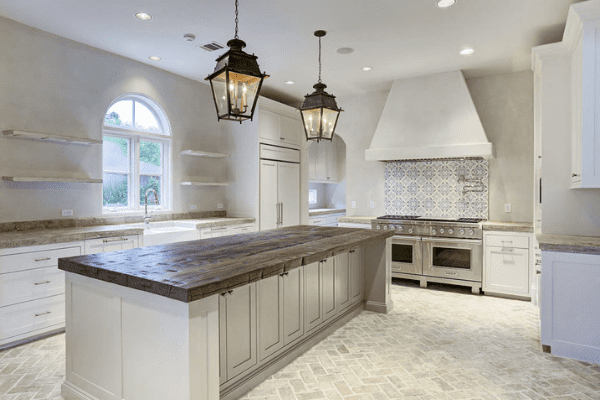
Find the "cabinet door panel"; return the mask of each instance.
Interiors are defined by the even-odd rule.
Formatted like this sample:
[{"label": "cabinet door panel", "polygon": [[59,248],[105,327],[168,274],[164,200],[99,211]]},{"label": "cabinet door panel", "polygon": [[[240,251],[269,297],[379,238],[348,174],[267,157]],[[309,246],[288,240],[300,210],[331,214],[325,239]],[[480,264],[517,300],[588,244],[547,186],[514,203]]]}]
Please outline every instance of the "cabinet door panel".
[{"label": "cabinet door panel", "polygon": [[285,116],[281,116],[281,137],[284,143],[288,144],[299,145],[301,144],[300,138],[300,134],[301,122],[293,118]]},{"label": "cabinet door panel", "polygon": [[283,322],[284,346],[299,338],[304,334],[303,295],[303,266],[290,271],[283,277],[284,287],[284,302],[283,300],[284,307]]},{"label": "cabinet door panel", "polygon": [[284,278],[278,275],[257,281],[258,309],[257,307],[258,319],[258,335],[259,359],[262,360],[282,348],[284,343],[283,336],[283,328],[284,310],[282,306],[284,301],[283,295],[284,291]]},{"label": "cabinet door panel", "polygon": [[323,302],[322,301],[323,314],[323,321],[324,321],[332,317],[337,313],[336,298],[335,263],[333,258],[329,258],[321,262],[322,268]]},{"label": "cabinet door panel", "polygon": [[299,164],[280,162],[278,164],[278,176],[277,180],[278,186],[277,193],[277,197],[283,208],[282,219],[282,227],[298,225],[300,220],[299,214],[300,202],[299,196],[300,182]]},{"label": "cabinet door panel", "polygon": [[336,298],[336,305],[339,311],[340,311],[348,307],[351,303],[350,274],[349,253],[343,253],[335,256],[335,276]]},{"label": "cabinet door panel", "polygon": [[321,262],[316,262],[304,266],[304,303],[305,325],[305,331],[308,332],[321,324],[323,320],[322,311],[322,291],[321,268]]},{"label": "cabinet door panel", "polygon": [[260,230],[277,229],[277,195],[278,193],[277,188],[278,178],[277,180],[278,162],[261,160],[260,167]]},{"label": "cabinet door panel", "polygon": [[363,300],[363,294],[364,276],[362,260],[362,249],[360,247],[350,251],[349,255],[350,273],[350,294],[352,304]]},{"label": "cabinet door panel", "polygon": [[256,286],[254,283],[235,289],[226,295],[226,314],[227,378],[229,380],[243,372],[257,363],[256,330]]},{"label": "cabinet door panel", "polygon": [[259,116],[259,136],[264,139],[280,141],[281,120],[280,115],[264,109],[258,109]]},{"label": "cabinet door panel", "polygon": [[490,247],[486,248],[486,290],[500,293],[529,295],[529,269],[528,250],[515,248]]}]

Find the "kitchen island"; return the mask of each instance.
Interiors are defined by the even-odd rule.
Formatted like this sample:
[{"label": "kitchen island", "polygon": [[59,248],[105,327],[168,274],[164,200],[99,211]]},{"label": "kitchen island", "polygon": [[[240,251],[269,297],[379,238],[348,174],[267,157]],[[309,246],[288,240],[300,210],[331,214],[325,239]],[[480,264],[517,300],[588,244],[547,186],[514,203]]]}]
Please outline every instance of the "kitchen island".
[{"label": "kitchen island", "polygon": [[386,260],[386,243],[391,233],[357,229],[304,226],[296,226],[269,231],[60,259],[58,267],[66,272],[66,377],[62,392],[64,399],[200,399],[235,398],[289,362],[363,309],[388,313],[393,307],[390,296],[391,271]]}]

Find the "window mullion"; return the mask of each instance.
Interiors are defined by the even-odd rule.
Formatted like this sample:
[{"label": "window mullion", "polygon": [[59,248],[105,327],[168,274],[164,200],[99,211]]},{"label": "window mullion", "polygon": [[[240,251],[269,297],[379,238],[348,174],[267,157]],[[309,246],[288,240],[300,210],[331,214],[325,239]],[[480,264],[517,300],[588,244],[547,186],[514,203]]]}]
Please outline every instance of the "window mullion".
[{"label": "window mullion", "polygon": [[133,159],[133,166],[134,170],[133,179],[132,191],[133,195],[133,209],[138,210],[140,209],[139,201],[140,181],[140,138],[138,137],[131,138],[134,142],[134,147],[135,151]]}]

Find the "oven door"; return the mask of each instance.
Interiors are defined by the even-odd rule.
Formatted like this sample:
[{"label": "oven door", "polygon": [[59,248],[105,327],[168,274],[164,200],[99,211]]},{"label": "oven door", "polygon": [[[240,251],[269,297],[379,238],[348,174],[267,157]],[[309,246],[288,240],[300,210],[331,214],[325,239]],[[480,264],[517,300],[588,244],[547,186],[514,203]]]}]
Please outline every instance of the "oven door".
[{"label": "oven door", "polygon": [[423,274],[429,276],[481,282],[482,278],[482,265],[483,261],[482,242],[480,239],[453,239],[431,238],[423,238]]},{"label": "oven door", "polygon": [[423,274],[422,261],[423,259],[422,254],[421,237],[403,236],[393,236],[391,242],[390,249],[388,252],[390,259],[392,274],[394,277],[396,273],[404,273],[421,275]]}]

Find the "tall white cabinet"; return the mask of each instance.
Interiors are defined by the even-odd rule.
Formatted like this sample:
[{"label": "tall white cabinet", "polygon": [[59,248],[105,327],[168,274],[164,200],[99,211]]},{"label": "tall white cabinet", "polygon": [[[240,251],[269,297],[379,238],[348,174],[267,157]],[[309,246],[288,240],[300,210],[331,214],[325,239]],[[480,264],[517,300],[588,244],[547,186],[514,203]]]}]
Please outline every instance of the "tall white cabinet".
[{"label": "tall white cabinet", "polygon": [[260,230],[272,229],[295,225],[299,225],[299,203],[300,171],[299,164],[285,162],[266,160],[261,160],[260,165]]},{"label": "tall white cabinet", "polygon": [[227,205],[228,215],[232,217],[255,217],[259,222],[258,228],[262,230],[308,222],[308,194],[308,165],[299,112],[292,107],[261,97],[253,121],[247,121],[242,124],[223,124],[223,132],[228,142],[227,152],[231,156],[227,159],[228,181],[230,185],[227,189]]}]

